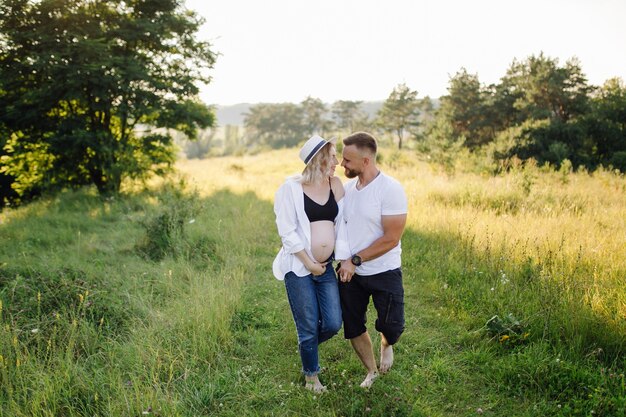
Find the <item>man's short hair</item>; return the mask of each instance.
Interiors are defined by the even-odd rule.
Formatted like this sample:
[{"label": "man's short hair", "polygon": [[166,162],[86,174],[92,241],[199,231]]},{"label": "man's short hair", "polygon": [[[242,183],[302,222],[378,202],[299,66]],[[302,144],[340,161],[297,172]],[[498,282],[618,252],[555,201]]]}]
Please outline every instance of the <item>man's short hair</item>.
[{"label": "man's short hair", "polygon": [[361,151],[365,149],[369,150],[375,156],[377,152],[377,143],[375,138],[370,134],[366,132],[357,132],[350,135],[343,139],[344,146],[354,145]]}]

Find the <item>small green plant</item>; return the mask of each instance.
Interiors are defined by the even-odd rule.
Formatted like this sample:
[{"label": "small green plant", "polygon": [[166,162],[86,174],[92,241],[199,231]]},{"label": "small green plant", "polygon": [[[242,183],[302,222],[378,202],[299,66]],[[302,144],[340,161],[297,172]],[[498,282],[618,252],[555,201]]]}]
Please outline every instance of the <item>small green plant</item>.
[{"label": "small green plant", "polygon": [[537,164],[534,159],[530,159],[524,163],[519,180],[519,184],[525,196],[529,196],[533,187],[537,181]]},{"label": "small green plant", "polygon": [[146,232],[145,236],[138,246],[138,251],[150,259],[157,261],[170,255],[176,258],[188,252],[188,244],[185,229],[187,225],[195,222],[195,218],[201,207],[199,199],[195,193],[187,194],[179,191],[175,192],[166,189],[159,197],[162,208],[154,215],[142,222]]},{"label": "small green plant", "polygon": [[569,179],[570,175],[573,171],[573,167],[571,161],[568,159],[564,159],[561,163],[559,170],[559,178],[560,182],[564,185],[569,183]]},{"label": "small green plant", "polygon": [[498,315],[495,315],[488,320],[485,325],[488,334],[493,340],[497,340],[501,345],[509,347],[519,345],[526,342],[530,334],[526,329],[526,326],[519,321],[512,313],[509,313],[501,319]]}]

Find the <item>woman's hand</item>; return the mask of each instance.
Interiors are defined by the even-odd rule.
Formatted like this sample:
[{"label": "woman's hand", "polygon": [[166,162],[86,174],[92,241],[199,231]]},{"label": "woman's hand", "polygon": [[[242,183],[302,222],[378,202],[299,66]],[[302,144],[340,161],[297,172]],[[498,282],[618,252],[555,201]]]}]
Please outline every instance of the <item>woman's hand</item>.
[{"label": "woman's hand", "polygon": [[307,268],[314,276],[318,276],[323,274],[326,270],[326,266],[327,264],[325,261],[324,263],[312,262],[311,264],[307,266]]},{"label": "woman's hand", "polygon": [[310,271],[313,275],[317,276],[321,275],[325,272],[327,263],[328,262],[320,263],[311,258],[304,250],[298,251],[294,255],[302,262],[306,269]]}]

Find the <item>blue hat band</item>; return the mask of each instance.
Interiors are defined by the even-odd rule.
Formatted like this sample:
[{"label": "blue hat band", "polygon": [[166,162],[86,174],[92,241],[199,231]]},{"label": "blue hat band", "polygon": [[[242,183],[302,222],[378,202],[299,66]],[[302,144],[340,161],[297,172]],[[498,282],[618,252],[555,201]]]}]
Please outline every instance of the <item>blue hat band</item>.
[{"label": "blue hat band", "polygon": [[305,159],[304,161],[307,165],[310,160],[316,153],[319,149],[327,143],[326,141],[321,141],[316,145]]}]

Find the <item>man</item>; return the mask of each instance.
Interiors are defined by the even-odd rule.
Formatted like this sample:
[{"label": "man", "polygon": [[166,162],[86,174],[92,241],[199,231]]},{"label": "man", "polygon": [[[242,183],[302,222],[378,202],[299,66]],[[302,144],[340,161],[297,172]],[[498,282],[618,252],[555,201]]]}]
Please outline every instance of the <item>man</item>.
[{"label": "man", "polygon": [[371,296],[377,313],[375,327],[381,334],[380,359],[380,373],[387,373],[394,361],[393,346],[398,340],[404,329],[404,293],[402,281],[400,240],[406,223],[407,213],[407,200],[401,183],[381,172],[376,165],[377,142],[373,136],[364,132],[357,132],[345,138],[341,165],[345,170],[345,175],[352,180],[345,184],[343,224],[352,256],[341,261],[338,274],[345,338],[350,340],[353,347],[368,372],[361,386],[368,389],[377,377],[378,373],[371,340],[365,325],[367,308]]}]

